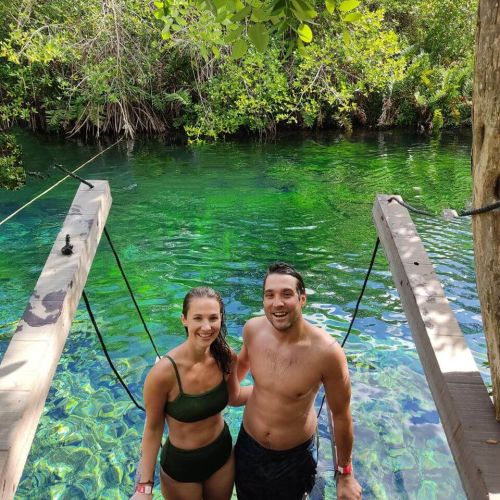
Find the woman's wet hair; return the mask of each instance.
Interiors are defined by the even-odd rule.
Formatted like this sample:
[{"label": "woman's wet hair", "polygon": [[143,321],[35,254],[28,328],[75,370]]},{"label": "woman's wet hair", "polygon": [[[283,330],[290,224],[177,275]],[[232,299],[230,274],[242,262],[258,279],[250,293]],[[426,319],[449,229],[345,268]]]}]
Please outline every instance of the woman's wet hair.
[{"label": "woman's wet hair", "polygon": [[[188,312],[191,301],[196,298],[204,298],[215,299],[219,303],[221,318],[221,326],[219,334],[215,340],[210,346],[210,351],[212,355],[217,362],[222,371],[227,374],[230,373],[230,368],[232,357],[230,348],[226,340],[227,334],[227,330],[225,320],[225,310],[223,301],[221,295],[216,291],[209,287],[196,287],[189,291],[184,298],[182,310],[182,314],[186,317]],[[186,332],[188,331],[186,327]]]},{"label": "woman's wet hair", "polygon": [[275,262],[270,264],[268,268],[265,276],[263,282],[263,288],[265,291],[265,284],[268,276],[272,274],[280,274],[289,275],[297,279],[296,290],[299,296],[306,293],[304,281],[301,275],[292,265],[282,262]]}]

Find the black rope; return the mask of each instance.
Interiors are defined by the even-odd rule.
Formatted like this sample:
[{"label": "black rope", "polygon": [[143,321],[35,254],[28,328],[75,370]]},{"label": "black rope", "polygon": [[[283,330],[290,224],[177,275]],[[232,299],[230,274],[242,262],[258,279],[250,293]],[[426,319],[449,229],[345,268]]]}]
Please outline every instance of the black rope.
[{"label": "black rope", "polygon": [[[476,209],[466,210],[460,212],[456,214],[459,217],[463,217],[477,215],[489,212],[500,208],[500,202],[496,202]],[[395,201],[404,207],[413,212],[421,215],[433,217],[437,217],[437,215],[428,211],[424,210],[418,209],[407,203],[395,197],[390,197],[388,200],[389,203]]]},{"label": "black rope", "polygon": [[[353,314],[352,318],[349,325],[348,330],[341,344],[342,349],[343,348],[350,334],[355,320],[359,309],[360,304],[366,288],[368,281],[370,275],[372,270],[380,243],[378,236],[373,250],[371,259],[364,281],[363,285],[356,304]],[[319,418],[324,404],[325,398],[325,394],[324,394],[321,402],[319,412],[318,410],[317,418]]]},{"label": "black rope", "polygon": [[54,167],[58,168],[64,172],[68,175],[76,179],[85,184],[91,188],[94,188],[94,185],[89,182],[85,180],[81,177],[66,169],[60,164],[55,163],[57,164],[54,164]]},{"label": "black rope", "polygon": [[466,216],[476,215],[484,213],[500,208],[500,202],[496,202],[487,206],[476,209],[472,209],[467,211],[462,211],[457,215],[461,217]]},{"label": "black rope", "polygon": [[391,197],[388,199],[388,203],[395,201],[404,207],[413,212],[422,215],[427,216],[434,217],[437,215],[436,214],[429,212],[425,210],[418,209],[399,199],[395,197]]},{"label": "black rope", "polygon": [[155,344],[151,334],[147,326],[134,295],[119,258],[115,250],[113,245],[109,234],[105,226],[104,232],[108,242],[115,257],[117,263],[127,287],[130,295],[147,334],[149,338],[155,352],[158,358],[162,358]]},{"label": "black rope", "polygon": [[102,336],[97,325],[95,318],[92,311],[87,297],[85,291],[83,291],[82,294],[88,313],[95,330],[98,337],[107,360],[114,373],[134,404],[139,410],[145,411],[144,407],[138,404],[131,392],[123,380],[113,364],[106,347]]}]

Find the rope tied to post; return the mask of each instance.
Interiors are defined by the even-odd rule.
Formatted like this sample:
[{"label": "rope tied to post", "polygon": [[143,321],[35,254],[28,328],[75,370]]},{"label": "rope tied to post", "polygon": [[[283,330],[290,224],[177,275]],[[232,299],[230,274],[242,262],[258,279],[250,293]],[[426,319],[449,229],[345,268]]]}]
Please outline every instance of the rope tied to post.
[{"label": "rope tied to post", "polygon": [[[452,218],[478,215],[492,211],[500,208],[500,200],[499,202],[495,202],[479,208],[468,210],[464,210],[457,213],[455,210],[447,208],[443,210],[442,217],[446,220],[451,220]],[[387,199],[388,203],[395,201],[402,206],[414,213],[430,217],[438,217],[438,215],[429,211],[416,208],[402,200],[401,200],[394,196]]]}]

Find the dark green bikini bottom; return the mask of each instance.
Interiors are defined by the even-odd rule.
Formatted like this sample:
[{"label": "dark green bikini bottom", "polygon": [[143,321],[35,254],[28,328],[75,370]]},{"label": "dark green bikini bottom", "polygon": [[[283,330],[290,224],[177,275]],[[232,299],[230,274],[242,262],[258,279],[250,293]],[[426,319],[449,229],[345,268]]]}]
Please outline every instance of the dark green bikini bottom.
[{"label": "dark green bikini bottom", "polygon": [[202,482],[206,480],[226,463],[230,457],[232,449],[232,438],[227,424],[224,421],[224,427],[217,439],[208,445],[201,448],[190,450],[181,449],[176,447],[171,444],[168,437],[163,447],[161,454],[161,466],[164,472],[178,482]]}]

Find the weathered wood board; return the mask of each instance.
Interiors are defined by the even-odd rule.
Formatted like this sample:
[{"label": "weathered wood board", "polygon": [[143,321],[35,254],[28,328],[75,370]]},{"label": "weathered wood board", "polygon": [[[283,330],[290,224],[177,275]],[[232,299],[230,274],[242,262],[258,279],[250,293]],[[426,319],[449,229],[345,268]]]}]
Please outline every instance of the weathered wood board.
[{"label": "weathered wood board", "polygon": [[[13,498],[22,474],[24,467],[56,368],[59,360],[95,254],[111,205],[111,197],[108,181],[92,181],[94,188],[81,184],[76,194],[62,228],[49,255],[21,320],[0,364],[0,499],[5,500]],[[70,236],[74,254],[67,256],[61,253],[67,233]]]},{"label": "weathered wood board", "polygon": [[500,499],[500,423],[496,420],[494,407],[473,358],[407,209],[395,201],[389,201],[393,196],[379,195],[374,203],[373,218],[409,323],[415,344],[459,473],[468,499]]}]

